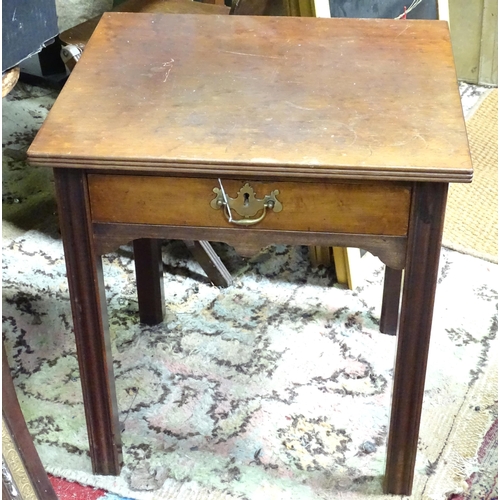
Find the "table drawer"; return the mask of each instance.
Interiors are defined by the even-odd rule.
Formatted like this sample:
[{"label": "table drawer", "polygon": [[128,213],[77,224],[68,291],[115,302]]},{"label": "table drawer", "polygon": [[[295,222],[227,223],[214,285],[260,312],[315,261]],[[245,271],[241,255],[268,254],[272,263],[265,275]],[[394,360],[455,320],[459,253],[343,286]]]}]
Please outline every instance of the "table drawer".
[{"label": "table drawer", "polygon": [[[258,200],[277,191],[276,196],[277,203],[273,209],[269,208],[261,221],[253,225],[239,227],[251,227],[255,229],[355,233],[386,235],[406,235],[407,231],[411,193],[411,186],[398,183],[334,183],[288,182],[223,179],[222,183],[227,197],[236,199],[239,190],[248,184]],[[228,221],[223,209],[214,209],[211,204],[216,197],[215,188],[220,188],[218,179],[162,177],[154,176],[88,174],[88,182],[93,222],[210,227],[235,227],[234,223]],[[233,208],[231,212],[234,219],[243,219]],[[260,210],[251,219],[258,219],[264,211]]]}]

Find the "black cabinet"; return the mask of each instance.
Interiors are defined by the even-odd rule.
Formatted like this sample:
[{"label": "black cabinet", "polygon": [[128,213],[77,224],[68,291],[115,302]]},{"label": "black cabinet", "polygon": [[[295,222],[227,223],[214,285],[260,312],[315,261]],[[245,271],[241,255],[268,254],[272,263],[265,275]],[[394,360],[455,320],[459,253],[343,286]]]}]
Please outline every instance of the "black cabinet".
[{"label": "black cabinet", "polygon": [[58,34],[57,18],[55,0],[34,0],[30,1],[8,0],[2,0],[2,72],[17,65],[29,56],[38,52],[48,43],[52,41]]}]

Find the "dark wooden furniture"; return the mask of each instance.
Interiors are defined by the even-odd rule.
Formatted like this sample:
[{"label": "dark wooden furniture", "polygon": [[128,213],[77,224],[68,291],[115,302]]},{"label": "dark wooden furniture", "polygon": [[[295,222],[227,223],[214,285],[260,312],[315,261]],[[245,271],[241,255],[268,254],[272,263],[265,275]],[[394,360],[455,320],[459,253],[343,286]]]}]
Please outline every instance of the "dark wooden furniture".
[{"label": "dark wooden furniture", "polygon": [[[226,241],[244,254],[271,243],[360,247],[375,253],[391,270],[405,270],[399,328],[386,471],[385,492],[409,495],[412,485],[448,182],[471,182],[472,170],[447,26],[444,22],[235,16],[203,16],[106,13],[27,154],[32,164],[54,167],[93,468],[98,474],[119,474],[121,447],[100,255],[132,240],[168,239]],[[235,225],[230,219],[262,219],[252,225]],[[254,195],[262,201],[255,215],[251,209]],[[158,322],[162,315],[161,306],[151,308]],[[158,259],[152,249],[148,259]],[[158,281],[154,275],[144,282]]]},{"label": "dark wooden furniture", "polygon": [[5,470],[2,476],[2,499],[7,500],[13,499],[18,500],[32,499],[47,500],[57,500],[57,496],[54,491],[39,457],[29,432],[17,398],[14,385],[12,380],[4,345],[2,347],[2,417],[3,421],[2,438],[2,457]]},{"label": "dark wooden furniture", "polygon": [[2,5],[2,74],[8,70],[19,65],[25,59],[38,53],[52,41],[58,35],[56,4],[55,0],[46,0],[26,1],[21,4],[15,0],[3,0]]}]

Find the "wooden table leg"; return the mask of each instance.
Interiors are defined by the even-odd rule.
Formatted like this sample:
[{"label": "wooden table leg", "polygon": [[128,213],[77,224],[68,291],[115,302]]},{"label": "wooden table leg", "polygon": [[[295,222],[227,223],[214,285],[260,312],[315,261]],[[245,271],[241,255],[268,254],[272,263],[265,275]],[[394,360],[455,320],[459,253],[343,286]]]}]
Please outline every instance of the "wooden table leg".
[{"label": "wooden table leg", "polygon": [[85,172],[78,169],[65,169],[55,168],[54,173],[60,223],[65,255],[78,358],[83,394],[92,465],[94,474],[119,475],[121,466],[121,444],[107,316],[107,307],[105,298],[101,258],[94,250]]},{"label": "wooden table leg", "polygon": [[402,270],[396,270],[386,266],[385,273],[382,306],[380,324],[380,332],[391,335],[396,335],[399,321],[399,310],[402,279]]},{"label": "wooden table leg", "polygon": [[387,494],[411,495],[417,448],[428,352],[430,337],[435,293],[448,185],[444,183],[416,183],[413,191],[403,292],[398,337],[397,353],[395,367],[391,420],[390,424],[384,489]]},{"label": "wooden table leg", "polygon": [[151,239],[138,239],[133,242],[137,289],[140,321],[148,325],[155,325],[160,323],[164,320],[165,312],[164,287],[163,280],[163,265],[161,247],[161,240]]},{"label": "wooden table leg", "polygon": [[[21,408],[19,404],[9,368],[5,347],[2,346],[2,454],[3,464],[11,473],[18,477],[13,477],[15,488],[19,494],[13,495],[10,488],[3,490],[1,499],[25,499],[32,498],[46,500],[58,500],[57,496],[53,489],[36,449],[26,424]],[[2,487],[6,486],[6,476],[2,473]]]}]

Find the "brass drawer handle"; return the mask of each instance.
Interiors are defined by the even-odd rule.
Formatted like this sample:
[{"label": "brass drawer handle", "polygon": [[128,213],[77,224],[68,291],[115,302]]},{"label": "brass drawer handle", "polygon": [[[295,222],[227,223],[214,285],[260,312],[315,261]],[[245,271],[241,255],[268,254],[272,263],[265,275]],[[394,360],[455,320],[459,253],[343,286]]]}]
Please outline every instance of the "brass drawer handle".
[{"label": "brass drawer handle", "polygon": [[[220,189],[216,187],[212,189],[216,196],[210,203],[212,208],[218,210],[223,208],[224,213],[229,222],[239,225],[253,225],[263,220],[267,212],[267,209],[271,209],[275,212],[279,212],[283,209],[282,204],[275,198],[279,194],[279,190],[273,190],[270,195],[265,195],[263,199],[256,198],[253,188],[247,183],[239,190],[236,198],[231,198],[226,195],[224,188],[219,178]],[[232,210],[242,217],[241,219],[233,219]],[[261,211],[262,213],[258,218],[251,218]]]}]

